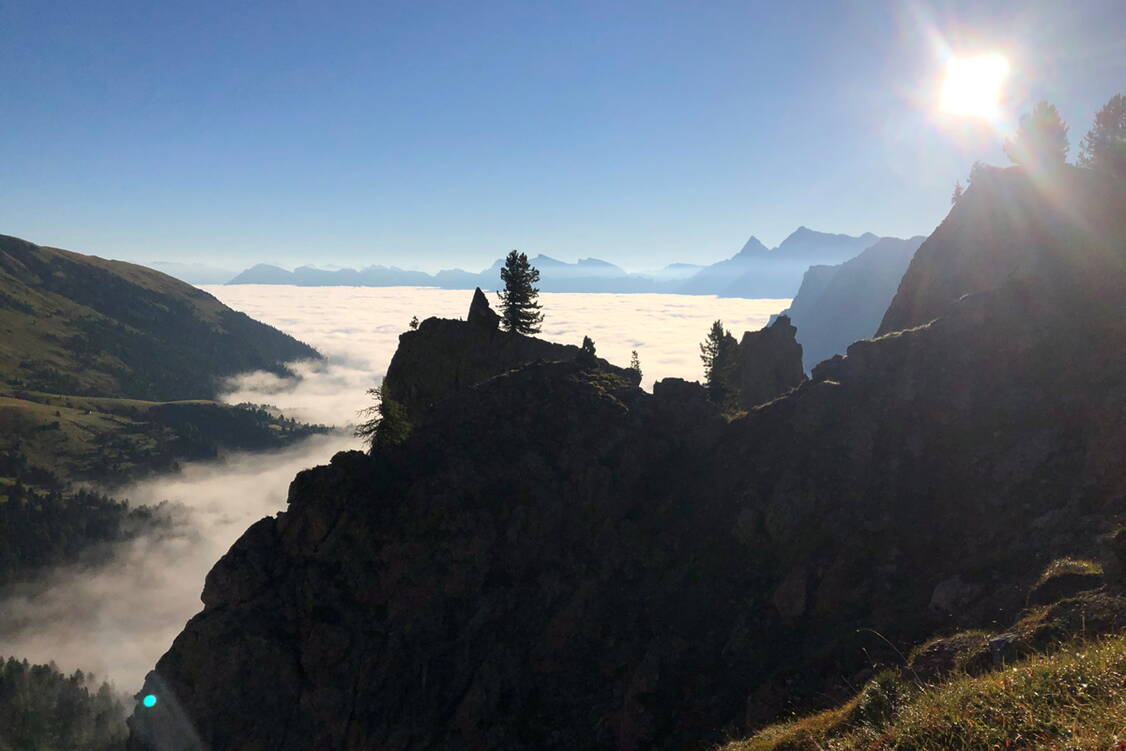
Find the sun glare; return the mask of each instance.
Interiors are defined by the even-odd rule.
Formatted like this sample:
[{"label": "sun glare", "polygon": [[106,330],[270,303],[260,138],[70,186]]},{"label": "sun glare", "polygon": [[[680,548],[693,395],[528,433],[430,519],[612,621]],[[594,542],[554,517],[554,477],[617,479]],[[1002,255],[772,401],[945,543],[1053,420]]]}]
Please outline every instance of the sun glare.
[{"label": "sun glare", "polygon": [[992,121],[999,118],[1002,87],[1008,75],[1010,66],[1005,57],[996,53],[963,58],[951,58],[948,62],[941,92],[941,110],[947,114],[980,118]]}]

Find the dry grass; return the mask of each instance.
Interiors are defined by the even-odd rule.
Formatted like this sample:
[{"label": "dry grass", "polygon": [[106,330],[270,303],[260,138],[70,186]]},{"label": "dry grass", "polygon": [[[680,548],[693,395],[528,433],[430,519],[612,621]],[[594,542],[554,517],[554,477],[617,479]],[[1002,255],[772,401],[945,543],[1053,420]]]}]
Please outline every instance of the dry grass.
[{"label": "dry grass", "polygon": [[1066,574],[1103,575],[1103,567],[1096,562],[1068,557],[1055,560],[1045,569],[1037,583],[1037,587],[1050,579]]},{"label": "dry grass", "polygon": [[1050,655],[1037,655],[1008,668],[975,677],[963,676],[938,685],[921,687],[904,684],[904,698],[885,719],[874,722],[858,718],[855,710],[859,697],[839,708],[791,722],[766,728],[751,738],[723,746],[723,751],[873,751],[896,749],[900,751],[929,751],[1007,749],[1058,749],[1062,751],[1120,751],[1126,748],[1126,635],[1119,635],[1095,642],[1077,642]]}]

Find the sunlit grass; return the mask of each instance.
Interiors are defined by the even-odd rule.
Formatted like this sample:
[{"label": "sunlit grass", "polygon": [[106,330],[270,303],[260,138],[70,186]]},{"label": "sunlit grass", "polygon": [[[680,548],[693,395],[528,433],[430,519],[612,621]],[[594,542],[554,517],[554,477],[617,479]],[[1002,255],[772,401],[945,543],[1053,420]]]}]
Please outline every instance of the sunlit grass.
[{"label": "sunlit grass", "polygon": [[1103,567],[1098,563],[1087,560],[1072,558],[1062,558],[1054,561],[1044,570],[1039,579],[1037,585],[1042,584],[1050,579],[1066,574],[1103,575]]},{"label": "sunlit grass", "polygon": [[1077,642],[1052,654],[1032,657],[1008,668],[973,677],[963,676],[935,686],[923,686],[905,680],[901,682],[904,698],[885,720],[872,721],[856,716],[860,696],[838,708],[764,729],[749,739],[722,746],[723,751],[877,751],[884,749],[927,751],[1045,748],[1072,751],[1114,751],[1126,747],[1126,634],[1095,642]]}]

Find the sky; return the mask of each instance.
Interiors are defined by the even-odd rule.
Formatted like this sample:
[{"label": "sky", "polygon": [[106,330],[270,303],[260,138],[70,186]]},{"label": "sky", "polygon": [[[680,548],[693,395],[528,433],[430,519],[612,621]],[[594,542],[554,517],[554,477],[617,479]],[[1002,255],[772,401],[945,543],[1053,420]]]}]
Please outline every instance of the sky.
[{"label": "sky", "polygon": [[[823,231],[906,236],[929,233],[949,209],[950,190],[976,160],[1005,164],[1000,142],[1017,115],[1041,97],[1055,103],[1070,126],[1073,153],[1094,112],[1126,82],[1126,4],[1120,0],[981,2],[893,2],[874,0],[711,2],[339,2],[332,0],[257,0],[215,2],[0,0],[0,163],[0,231],[47,245],[139,262],[194,262],[237,270],[255,263],[482,269],[512,247],[568,260],[596,256],[637,271],[675,262],[709,263],[734,254],[751,233],[772,247],[800,224]],[[937,91],[948,54],[1004,53],[1012,65],[1000,123],[945,116],[936,111]]]}]

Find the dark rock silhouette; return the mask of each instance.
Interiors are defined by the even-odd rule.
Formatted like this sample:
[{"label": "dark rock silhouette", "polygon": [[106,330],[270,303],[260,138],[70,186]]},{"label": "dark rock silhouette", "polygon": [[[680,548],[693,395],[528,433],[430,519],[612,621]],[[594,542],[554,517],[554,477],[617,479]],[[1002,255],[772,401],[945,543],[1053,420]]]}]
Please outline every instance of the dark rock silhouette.
[{"label": "dark rock silhouette", "polygon": [[[986,168],[978,170],[964,197],[972,194],[972,200],[959,200],[945,220],[919,248],[904,275],[896,295],[885,314],[878,333],[883,334],[922,325],[938,317],[964,297],[1006,286],[1044,284],[1056,294],[1100,292],[1103,286],[1090,272],[1106,261],[1098,255],[1118,252],[1101,234],[1108,222],[1107,215],[1122,210],[1120,181],[1110,175],[1069,167],[1053,175],[1051,184],[1044,186],[1027,179],[1021,168]],[[968,243],[965,236],[972,231],[975,239]],[[1058,195],[1047,197],[1044,191],[1050,189]],[[1080,284],[1095,285],[1087,291]]]},{"label": "dark rock silhouette", "polygon": [[[467,321],[433,318],[422,321],[417,330],[407,331],[400,335],[399,344],[383,382],[384,397],[400,403],[412,424],[434,405],[453,391],[473,385],[533,362],[575,360],[583,354],[580,347],[555,343],[517,333],[500,331],[498,327],[499,316],[492,310],[483,292],[478,289],[474,293]],[[603,359],[595,358],[590,362],[635,384],[639,381],[635,371],[613,366]]]},{"label": "dark rock silhouette", "polygon": [[745,332],[739,344],[739,359],[738,376],[741,404],[747,409],[765,403],[786,393],[804,381],[805,375],[802,364],[802,347],[795,339],[796,330],[787,316],[781,315],[771,324],[756,332]]},{"label": "dark rock silhouette", "polygon": [[469,323],[490,330],[495,330],[499,328],[501,317],[491,307],[487,298],[479,286],[475,290],[467,318]]},{"label": "dark rock silhouette", "polygon": [[[901,658],[882,639],[905,648],[940,630],[1011,622],[1046,563],[1067,555],[1097,556],[1101,540],[1122,524],[1126,328],[1121,303],[1126,290],[1126,191],[1077,173],[1060,190],[1038,194],[1019,170],[970,189],[933,237],[926,264],[951,263],[943,279],[972,278],[998,241],[1001,263],[1009,241],[993,234],[993,218],[971,204],[1005,205],[1026,221],[1062,231],[1034,237],[1040,261],[987,289],[939,308],[935,274],[908,274],[899,290],[900,311],[937,320],[853,345],[792,392],[727,423],[689,383],[661,382],[649,396],[615,373],[569,360],[531,364],[467,386],[447,377],[419,405],[441,392],[405,444],[371,455],[344,453],[293,480],[286,513],[256,523],[213,569],[203,590],[204,611],[191,620],[144,685],[161,700],[132,714],[130,749],[619,749],[701,748],[789,712],[833,705],[855,692],[850,680]],[[477,338],[477,348],[505,346],[477,327],[432,319],[402,338],[402,350],[430,350],[409,372],[456,371],[470,352],[442,353],[459,338]]]}]

